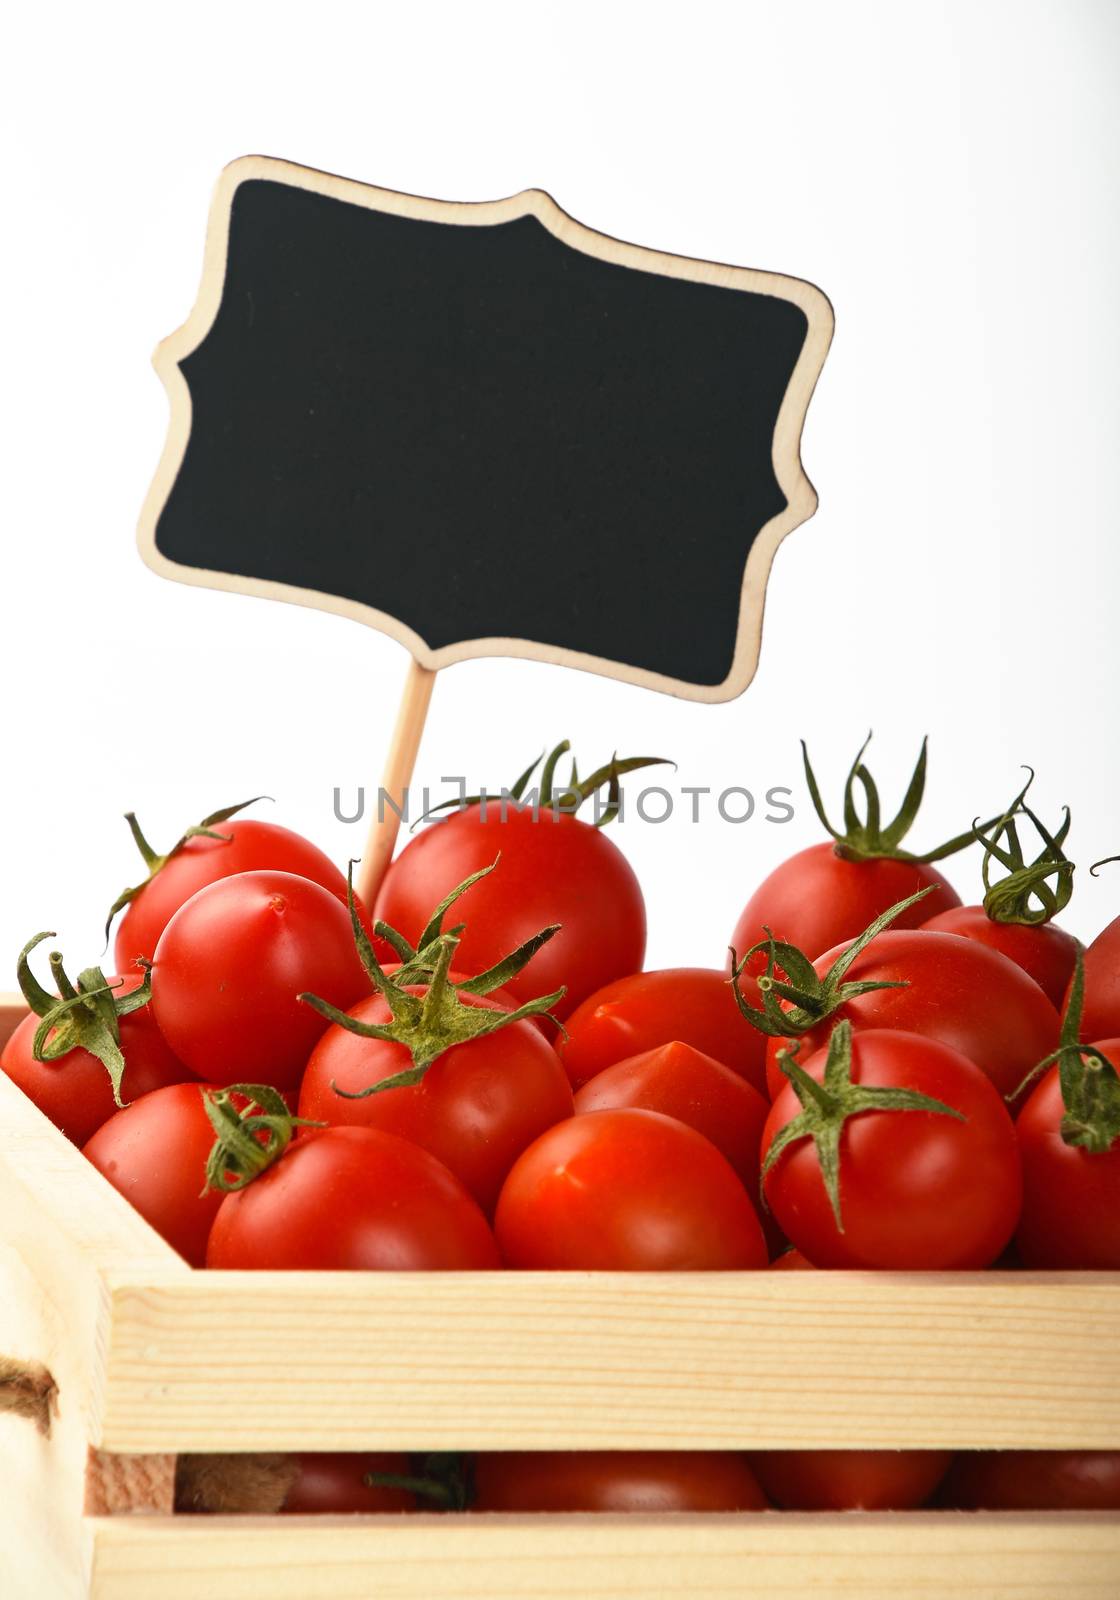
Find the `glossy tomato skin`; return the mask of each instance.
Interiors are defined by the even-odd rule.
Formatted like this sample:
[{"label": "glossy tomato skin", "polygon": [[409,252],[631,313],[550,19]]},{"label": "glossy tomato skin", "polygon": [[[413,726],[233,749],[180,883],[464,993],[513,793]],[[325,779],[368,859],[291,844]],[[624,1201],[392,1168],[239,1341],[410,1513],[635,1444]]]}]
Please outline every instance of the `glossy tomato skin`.
[{"label": "glossy tomato skin", "polygon": [[770,1270],[793,1271],[816,1270],[813,1263],[808,1260],[800,1250],[790,1248],[777,1255],[770,1263]]},{"label": "glossy tomato skin", "polygon": [[[676,1041],[688,1044],[733,1070],[760,1092],[764,1092],[765,1039],[739,1014],[726,972],[703,968],[673,968],[630,974],[598,990],[570,1015],[565,1024],[567,1035],[556,1045],[573,1087],[577,1090],[600,1072],[622,1060]],[[746,1001],[757,1006],[758,998],[754,980],[744,977],[741,984]]]},{"label": "glossy tomato skin", "polygon": [[189,840],[140,891],[127,908],[118,928],[114,947],[116,963],[122,972],[131,971],[138,958],[153,959],[160,935],[173,914],[201,888],[220,879],[248,871],[271,870],[288,872],[319,884],[346,905],[347,889],[345,876],[323,851],[299,834],[277,824],[251,819],[235,818],[216,826],[216,831],[229,837],[229,842],[198,837]]},{"label": "glossy tomato skin", "polygon": [[687,1124],[708,1139],[731,1164],[756,1205],[759,1197],[760,1143],[770,1104],[749,1083],[713,1058],[678,1040],[612,1065],[594,1077],[576,1094],[576,1113],[633,1107],[662,1113]]},{"label": "glossy tomato skin", "polygon": [[460,882],[502,857],[495,871],[465,892],[455,907],[454,918],[467,924],[455,960],[462,971],[483,972],[546,926],[561,924],[561,930],[507,986],[523,1002],[566,986],[566,997],[555,1008],[557,1017],[566,1017],[587,995],[614,978],[640,969],[645,952],[646,922],[643,897],[635,873],[608,833],[574,817],[542,809],[539,816],[507,807],[504,822],[500,805],[493,801],[484,812],[478,805],[459,811],[415,836],[390,866],[376,901],[376,915],[415,943],[436,904]]},{"label": "glossy tomato skin", "polygon": [[206,1113],[203,1095],[207,1086],[193,1081],[156,1089],[109,1118],[84,1146],[83,1154],[177,1252],[193,1266],[204,1266],[209,1231],[225,1195],[205,1188],[206,1162],[216,1138]]},{"label": "glossy tomato skin", "polygon": [[1039,986],[1055,1008],[1060,1010],[1075,966],[1078,942],[1072,935],[1052,923],[1031,925],[998,922],[990,918],[981,905],[955,907],[929,919],[921,925],[926,930],[951,934],[974,940],[998,951],[1023,969]]},{"label": "glossy tomato skin", "polygon": [[346,908],[330,892],[307,879],[280,872],[255,872],[224,878],[200,890],[173,915],[159,940],[153,971],[153,1007],[157,1023],[177,1054],[198,1074],[217,1084],[267,1083],[283,1091],[294,1086],[327,1022],[297,996],[308,990],[344,1010],[369,991],[369,982],[359,961]]},{"label": "glossy tomato skin", "polygon": [[[1019,1153],[1013,1124],[997,1091],[979,1069],[957,1052],[931,1039],[889,1030],[869,1030],[852,1036],[852,1082],[917,1090],[962,1113],[964,1120],[924,1110],[870,1111],[848,1118],[840,1140],[840,1193],[844,1231],[837,1230],[813,1142],[807,1138],[789,1145],[766,1174],[765,1193],[779,1223],[794,1245],[820,1268],[844,1267],[895,1270],[965,1270],[985,1267],[994,1262],[1011,1238],[1019,1216],[1022,1188]],[[763,1138],[763,1156],[779,1130],[800,1113],[801,1105],[791,1085],[774,1101]],[[806,1073],[822,1082],[828,1052],[822,1050],[804,1062]]]},{"label": "glossy tomato skin", "polygon": [[[1016,1125],[1022,1157],[1024,1186],[1023,1205],[1016,1243],[1024,1267],[1120,1271],[1120,1139],[1106,1151],[1097,1153],[1066,1144],[1060,1135],[1064,1110],[1058,1065],[1046,1071],[1020,1111]],[[1120,1069],[1120,1037],[1101,1041],[1095,1046],[1107,1060]]]},{"label": "glossy tomato skin", "polygon": [[[420,1082],[358,1099],[344,1098],[412,1066],[408,1048],[395,1042],[361,1038],[333,1023],[312,1051],[300,1089],[299,1116],[336,1125],[375,1127],[412,1141],[435,1155],[465,1184],[484,1211],[491,1214],[502,1184],[515,1159],[541,1132],[573,1114],[573,1096],[565,1074],[551,1045],[529,1020],[513,1023],[493,1034],[452,1047],[436,1060]],[[360,1001],[350,1014],[365,1023],[383,1024],[390,1020],[389,1006],[379,994]],[[495,1009],[503,1008],[464,994],[463,1002]],[[410,985],[411,993],[422,994],[424,989]]]},{"label": "glossy tomato skin", "polygon": [[1120,1451],[1010,1450],[959,1452],[943,1483],[937,1500],[945,1507],[964,1510],[1061,1510],[1120,1511]]},{"label": "glossy tomato skin", "polygon": [[298,1472],[281,1508],[282,1514],[343,1514],[410,1511],[417,1508],[417,1497],[410,1491],[395,1487],[367,1485],[363,1480],[366,1473],[408,1475],[411,1469],[408,1456],[403,1454],[323,1453],[297,1453],[292,1457]]},{"label": "glossy tomato skin", "polygon": [[[53,1062],[36,1062],[31,1049],[41,1019],[31,1014],[21,1022],[0,1053],[0,1068],[71,1141],[82,1146],[117,1110],[107,1068],[91,1053],[79,1046]],[[126,1064],[121,1086],[121,1101],[128,1103],[157,1089],[195,1076],[174,1053],[158,1028],[150,1004],[119,1020],[120,1045]],[[129,993],[144,981],[140,972],[108,980],[121,985],[119,993]]]},{"label": "glossy tomato skin", "polygon": [[707,1270],[766,1267],[768,1257],[761,1227],[747,1192],[728,1162],[712,1144],[685,1124],[654,1111],[628,1109],[595,1111],[576,1116],[546,1132],[518,1158],[502,1189],[494,1226],[506,1265],[516,1268],[574,1270]]},{"label": "glossy tomato skin", "polygon": [[376,1129],[350,1127],[303,1132],[276,1163],[238,1192],[224,1197],[209,1236],[206,1265],[211,1268],[378,1270],[490,1270],[501,1265],[490,1226],[472,1197],[448,1169],[418,1146]]},{"label": "glossy tomato skin", "polygon": [[[739,957],[765,937],[768,926],[777,940],[793,944],[812,961],[831,947],[851,941],[893,905],[932,885],[934,892],[902,914],[891,926],[902,929],[918,927],[930,917],[960,904],[960,898],[945,879],[932,865],[891,859],[859,861],[842,857],[830,840],[802,850],[777,867],[757,889],[741,913],[730,942]],[[765,953],[760,953],[746,969],[755,974],[766,970]]]},{"label": "glossy tomato skin", "polygon": [[916,1509],[929,1502],[949,1467],[953,1453],[939,1450],[775,1450],[751,1453],[750,1462],[766,1493],[777,1506],[789,1511],[899,1511]]},{"label": "glossy tomato skin", "polygon": [[[1060,1022],[1057,1011],[1032,978],[1006,956],[975,941],[943,932],[885,930],[851,964],[844,981],[906,981],[907,987],[873,991],[853,999],[800,1038],[799,1061],[825,1046],[835,1022],[847,1017],[854,1029],[897,1029],[937,1040],[967,1057],[989,1077],[1003,1097],[1012,1095],[1035,1065],[1057,1047]],[[789,1041],[771,1040],[768,1051],[767,1076],[772,1098],[782,1091],[786,1080],[777,1063],[778,1050]],[[822,976],[843,950],[839,946],[812,963]]]},{"label": "glossy tomato skin", "polygon": [[1103,929],[1086,949],[1084,959],[1085,990],[1080,1029],[1080,1039],[1087,1040],[1120,1035],[1120,916]]},{"label": "glossy tomato skin", "polygon": [[744,1456],[736,1452],[613,1451],[595,1452],[541,1451],[480,1453],[474,1464],[474,1511],[541,1512],[622,1512],[750,1511],[767,1509],[768,1502]]}]

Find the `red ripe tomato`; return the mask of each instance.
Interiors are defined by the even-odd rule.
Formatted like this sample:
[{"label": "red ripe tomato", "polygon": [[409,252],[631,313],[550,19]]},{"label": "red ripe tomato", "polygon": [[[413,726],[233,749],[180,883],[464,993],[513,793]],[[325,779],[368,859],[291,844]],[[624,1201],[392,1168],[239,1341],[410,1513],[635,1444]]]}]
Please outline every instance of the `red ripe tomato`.
[{"label": "red ripe tomato", "polygon": [[760,1140],[770,1105],[751,1085],[715,1059],[678,1040],[619,1062],[594,1076],[579,1092],[575,1100],[576,1113],[632,1107],[660,1112],[685,1123],[706,1137],[726,1157],[752,1196],[759,1192]]},{"label": "red ripe tomato", "polygon": [[[604,987],[584,1001],[565,1021],[566,1036],[556,1046],[574,1089],[579,1089],[598,1073],[620,1061],[675,1041],[685,1043],[728,1067],[761,1092],[764,1088],[765,1039],[745,1022],[738,1011],[726,973],[706,968],[674,968],[628,975]],[[747,999],[755,1004],[753,980],[744,977],[740,985]]]},{"label": "red ripe tomato", "polygon": [[[850,1267],[907,1270],[961,1270],[991,1265],[1008,1243],[1018,1220],[1022,1187],[1018,1148],[1012,1122],[994,1086],[967,1058],[934,1040],[894,1031],[875,1029],[851,1035],[851,1084],[917,1091],[960,1113],[960,1117],[930,1110],[861,1109],[844,1120],[839,1142],[839,1193],[844,1231],[838,1226],[826,1187],[815,1141],[807,1137],[786,1146],[765,1175],[764,1192],[779,1224],[797,1248],[820,1268]],[[778,1134],[801,1113],[802,1105],[791,1083],[774,1101],[763,1138],[763,1161]],[[829,1051],[821,1051],[805,1060],[804,1072],[823,1084]]]},{"label": "red ripe tomato", "polygon": [[921,925],[925,930],[950,934],[976,941],[998,951],[1029,974],[1056,1008],[1060,1009],[1075,965],[1078,943],[1072,935],[1052,923],[1032,924],[1000,922],[990,917],[981,905],[955,907],[930,918]]},{"label": "red ripe tomato", "polygon": [[646,1512],[754,1511],[767,1509],[768,1503],[743,1455],[724,1451],[608,1451],[604,1452],[541,1451],[480,1453],[474,1464],[473,1510],[520,1512]]},{"label": "red ripe tomato", "polygon": [[770,1264],[770,1270],[795,1271],[816,1270],[813,1264],[798,1250],[790,1248],[775,1257]]},{"label": "red ripe tomato", "polygon": [[[842,856],[828,840],[797,853],[774,870],[757,889],[742,912],[730,940],[740,959],[771,930],[776,940],[793,944],[813,961],[826,950],[852,940],[893,905],[932,885],[935,891],[900,914],[893,926],[898,929],[915,928],[937,913],[959,906],[961,900],[944,877],[930,864],[887,858],[855,861]],[[766,970],[766,955],[759,951],[746,970],[755,975]]]},{"label": "red ripe tomato", "polygon": [[776,1450],[751,1453],[750,1462],[767,1495],[781,1508],[793,1511],[899,1511],[916,1509],[930,1500],[950,1465],[952,1452],[937,1450]]},{"label": "red ripe tomato", "polygon": [[493,1235],[474,1199],[448,1169],[421,1147],[376,1129],[333,1128],[318,1132],[304,1131],[279,1159],[240,1190],[224,1196],[209,1237],[206,1266],[214,1268],[374,1270],[487,1270],[501,1265]]},{"label": "red ripe tomato", "polygon": [[996,1451],[960,1451],[948,1473],[938,1497],[940,1505],[963,1510],[1057,1510],[1120,1511],[1120,1451],[1009,1449]]},{"label": "red ripe tomato", "polygon": [[159,938],[173,914],[202,887],[227,877],[251,871],[271,870],[294,874],[321,885],[346,906],[347,890],[346,877],[322,850],[300,835],[277,824],[249,819],[237,818],[215,824],[214,831],[228,837],[224,840],[195,836],[177,849],[129,903],[117,931],[114,948],[116,963],[121,971],[131,970],[138,958],[153,959]]},{"label": "red ripe tomato", "polygon": [[[1023,1206],[1016,1242],[1024,1267],[1097,1270],[1120,1270],[1120,1138],[1106,1150],[1093,1151],[1065,1142],[1060,1131],[1065,1114],[1059,1065],[1048,1070],[1021,1109],[1016,1124],[1023,1164]],[[1120,1038],[1109,1038],[1094,1046],[1104,1058],[1120,1068]]]},{"label": "red ripe tomato", "polygon": [[554,1012],[563,1018],[589,994],[611,980],[641,967],[647,933],[644,904],[637,878],[623,854],[604,832],[572,815],[507,808],[504,821],[499,803],[463,809],[413,838],[389,868],[378,896],[375,914],[415,944],[434,906],[458,884],[501,857],[500,869],[466,890],[455,912],[466,924],[455,963],[465,971],[481,973],[547,925],[561,924],[560,932],[534,958],[530,971],[510,979],[506,987],[522,1002],[566,985],[567,993]]},{"label": "red ripe tomato", "polygon": [[1120,916],[1105,928],[1087,948],[1084,958],[1085,988],[1080,1030],[1080,1037],[1084,1040],[1120,1035]]},{"label": "red ripe tomato", "polygon": [[369,989],[355,946],[348,910],[327,890],[305,878],[279,872],[253,872],[222,879],[200,890],[175,913],[159,939],[153,972],[153,1007],[157,1023],[174,1050],[196,1073],[221,1086],[239,1082],[267,1083],[282,1090],[294,1086],[327,1023],[314,1010],[298,1001],[300,992],[311,990],[344,1011]]},{"label": "red ripe tomato", "polygon": [[[48,1119],[76,1144],[83,1145],[117,1110],[108,1069],[97,1057],[79,1045],[54,1061],[36,1062],[31,1048],[41,1019],[32,1013],[20,1023],[0,1054],[0,1068],[33,1102]],[[126,1103],[192,1076],[190,1069],[176,1056],[157,1027],[150,1004],[119,1019],[120,1047],[126,1063],[121,1085],[121,1099]],[[141,985],[144,975],[138,972],[107,980],[121,987],[114,992],[127,995]]]},{"label": "red ripe tomato", "polygon": [[292,1459],[296,1469],[296,1476],[280,1509],[285,1514],[338,1514],[412,1511],[417,1507],[417,1496],[407,1489],[384,1485],[371,1485],[364,1482],[366,1474],[390,1474],[397,1477],[410,1475],[409,1457],[398,1454],[325,1453],[298,1453]]},{"label": "red ripe tomato", "polygon": [[[419,1082],[359,1098],[345,1098],[412,1067],[412,1057],[404,1043],[359,1037],[332,1023],[312,1051],[303,1077],[299,1101],[299,1116],[336,1125],[375,1127],[410,1140],[437,1156],[467,1187],[483,1209],[491,1213],[506,1175],[518,1155],[543,1131],[573,1114],[573,1094],[556,1054],[531,1019],[511,1023],[498,1032],[452,1046],[436,1059]],[[352,1008],[350,1015],[362,1022],[383,1025],[392,1017],[384,997],[373,994]],[[491,997],[482,1000],[464,993],[462,1003],[498,1010]],[[408,986],[408,993],[423,995],[423,987]]]},{"label": "red ripe tomato", "polygon": [[585,1270],[684,1270],[760,1268],[767,1264],[767,1252],[758,1218],[742,1183],[719,1151],[706,1139],[679,1121],[648,1110],[602,1110],[571,1118],[545,1133],[521,1155],[509,1174],[498,1202],[495,1229],[506,1264],[515,1268]]},{"label": "red ripe tomato", "polygon": [[[1011,1097],[1034,1066],[1057,1047],[1060,1021],[1056,1010],[1032,979],[1009,958],[975,941],[924,930],[898,932],[892,928],[879,934],[855,960],[845,974],[845,982],[904,982],[906,987],[879,989],[848,1000],[839,1009],[801,1037],[798,1059],[803,1061],[826,1044],[835,1022],[844,1017],[858,1030],[870,1028],[898,1030],[921,1035],[948,1045],[982,1069],[1003,1096]],[[767,1078],[772,1098],[781,1093],[786,1079],[777,1062],[778,1051],[791,1042],[780,1038],[769,1041]],[[822,977],[842,951],[837,947],[812,963]]]},{"label": "red ripe tomato", "polygon": [[206,1112],[202,1085],[193,1081],[156,1089],[114,1114],[98,1129],[84,1147],[85,1156],[175,1250],[194,1266],[204,1266],[209,1231],[225,1195],[206,1188],[207,1159],[216,1139]]}]

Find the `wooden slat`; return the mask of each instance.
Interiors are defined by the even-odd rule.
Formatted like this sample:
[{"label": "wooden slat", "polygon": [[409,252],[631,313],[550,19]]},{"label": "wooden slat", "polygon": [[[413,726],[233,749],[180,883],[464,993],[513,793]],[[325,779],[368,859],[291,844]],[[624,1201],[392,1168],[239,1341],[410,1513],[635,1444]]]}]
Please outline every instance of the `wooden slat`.
[{"label": "wooden slat", "polygon": [[925,1595],[977,1600],[1114,1600],[1120,1589],[1120,1519],[1076,1514],[980,1516],[921,1513],[908,1515],[813,1516],[531,1517],[257,1519],[116,1518],[94,1524],[94,1600],[210,1600],[218,1592],[268,1595],[271,1600],[487,1600],[665,1600],[672,1596],[738,1600],[817,1600],[826,1593],[878,1600]]},{"label": "wooden slat", "polygon": [[939,1446],[1120,1448],[1120,1275],[1068,1274],[318,1274],[195,1273],[168,1284],[114,1283],[100,1445],[120,1451],[255,1449]]}]

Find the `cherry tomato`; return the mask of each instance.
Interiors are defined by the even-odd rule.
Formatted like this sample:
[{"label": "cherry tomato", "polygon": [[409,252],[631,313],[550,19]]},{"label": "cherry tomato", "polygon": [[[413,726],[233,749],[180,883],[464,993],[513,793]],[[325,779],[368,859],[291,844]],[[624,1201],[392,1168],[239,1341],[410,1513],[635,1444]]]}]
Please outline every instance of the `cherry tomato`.
[{"label": "cherry tomato", "polygon": [[[419,1082],[360,1098],[345,1098],[413,1066],[407,1046],[388,1040],[362,1038],[332,1023],[312,1052],[304,1074],[299,1101],[299,1116],[338,1125],[375,1127],[413,1141],[437,1157],[460,1178],[486,1212],[492,1211],[502,1184],[515,1159],[540,1133],[573,1113],[573,1094],[555,1052],[530,1019],[511,1023],[498,1032],[455,1045],[438,1057]],[[392,1017],[384,997],[373,994],[352,1008],[350,1015],[363,1022],[384,1025]],[[462,1003],[504,1010],[489,997],[482,1001],[464,993]],[[423,995],[423,987],[408,986],[408,993]]]},{"label": "cherry tomato", "polygon": [[297,1474],[281,1508],[283,1514],[338,1514],[412,1511],[417,1507],[416,1495],[404,1488],[366,1484],[365,1474],[410,1475],[410,1465],[408,1455],[347,1453],[298,1453],[293,1458]]},{"label": "cherry tomato", "polygon": [[487,1270],[501,1265],[493,1235],[474,1199],[448,1169],[421,1147],[376,1129],[347,1127],[314,1132],[306,1129],[277,1161],[241,1189],[224,1197],[210,1233],[206,1266],[214,1268],[377,1270]]},{"label": "cherry tomato", "polygon": [[1008,1449],[996,1451],[961,1451],[956,1457],[937,1497],[940,1505],[963,1510],[1057,1510],[1120,1511],[1120,1451]]},{"label": "cherry tomato", "polygon": [[1054,1006],[1060,1009],[1074,968],[1078,943],[1072,935],[1052,923],[1034,924],[1006,923],[992,919],[981,905],[955,907],[930,918],[921,925],[925,930],[950,934],[976,941],[998,951],[1019,966],[1031,976]]},{"label": "cherry tomato", "polygon": [[[32,1014],[23,1019],[4,1047],[0,1060],[0,1068],[69,1139],[81,1146],[117,1111],[108,1069],[96,1056],[79,1046],[54,1061],[37,1062],[31,1048],[41,1018]],[[121,1085],[121,1098],[125,1104],[162,1087],[194,1077],[190,1069],[176,1056],[158,1029],[150,1004],[119,1019],[120,1047],[126,1063]],[[129,993],[141,985],[144,975],[138,972],[107,980],[121,986],[117,993]]]},{"label": "cherry tomato", "polygon": [[916,1509],[929,1501],[949,1467],[953,1453],[939,1450],[776,1450],[752,1453],[749,1460],[762,1486],[776,1505],[790,1511],[899,1511]]},{"label": "cherry tomato", "polygon": [[[556,1046],[574,1089],[579,1089],[598,1073],[618,1062],[677,1040],[689,1045],[733,1070],[760,1092],[764,1089],[765,1038],[745,1023],[738,1010],[725,972],[702,968],[674,968],[627,975],[595,992],[565,1022],[566,1035]],[[745,977],[740,984],[747,999],[754,1003],[753,980]]]},{"label": "cherry tomato", "polygon": [[153,959],[159,938],[173,914],[202,887],[230,876],[252,871],[271,870],[294,874],[319,884],[346,905],[347,887],[345,876],[323,851],[299,834],[276,824],[251,819],[235,818],[215,825],[215,831],[228,837],[228,841],[198,836],[190,839],[172,855],[129,904],[117,930],[114,949],[116,963],[121,971],[131,971],[138,958]]},{"label": "cherry tomato", "polygon": [[369,989],[358,955],[347,910],[329,891],[305,878],[279,872],[254,872],[221,879],[203,888],[175,913],[159,939],[153,972],[153,1007],[157,1023],[174,1050],[196,1073],[219,1085],[240,1082],[267,1083],[284,1090],[295,1085],[313,1047],[328,1024],[297,996],[311,990],[344,1011]]},{"label": "cherry tomato", "polygon": [[753,1511],[767,1509],[768,1503],[744,1455],[723,1451],[602,1451],[541,1451],[480,1453],[474,1464],[474,1497],[471,1508],[476,1511],[617,1512]]},{"label": "cherry tomato", "polygon": [[[961,1118],[929,1110],[867,1109],[844,1120],[839,1142],[839,1190],[843,1229],[838,1226],[828,1195],[815,1142],[807,1137],[789,1144],[766,1173],[763,1190],[777,1220],[795,1246],[820,1268],[851,1267],[909,1270],[958,1270],[988,1266],[998,1257],[1014,1233],[1021,1201],[1021,1169],[1014,1127],[1000,1097],[984,1074],[960,1053],[931,1039],[884,1029],[873,1029],[851,1035],[851,1082],[856,1085],[903,1089],[929,1096],[961,1114]],[[803,1109],[792,1084],[774,1101],[763,1138],[763,1159],[777,1136]],[[823,1084],[828,1051],[821,1051],[804,1061],[804,1072]]]},{"label": "cherry tomato", "polygon": [[816,1270],[813,1264],[798,1250],[790,1248],[777,1255],[770,1263],[770,1270],[795,1271]]},{"label": "cherry tomato", "polygon": [[206,1165],[215,1137],[206,1112],[202,1085],[193,1081],[155,1089],[111,1116],[84,1145],[83,1154],[175,1250],[194,1266],[205,1265],[208,1234],[224,1196],[220,1191],[206,1189]]},{"label": "cherry tomato", "polygon": [[650,1110],[600,1110],[568,1119],[539,1137],[515,1162],[499,1197],[495,1228],[505,1261],[510,1267],[580,1270],[691,1270],[765,1267],[768,1257],[759,1221],[745,1189],[724,1156],[706,1139],[683,1123]]},{"label": "cherry tomato", "polygon": [[[777,940],[793,944],[812,960],[834,946],[853,940],[882,913],[925,887],[934,886],[934,892],[901,914],[893,926],[899,929],[915,928],[932,916],[960,905],[960,899],[944,877],[929,864],[893,859],[850,860],[839,854],[833,843],[827,841],[798,852],[774,870],[757,889],[742,912],[732,935],[731,945],[740,957],[765,938],[768,927]],[[746,970],[756,975],[766,969],[766,955],[759,951]]]},{"label": "cherry tomato", "polygon": [[611,980],[641,967],[647,933],[644,904],[637,878],[623,854],[606,833],[572,815],[507,808],[504,821],[499,803],[463,809],[414,837],[388,869],[376,902],[376,914],[415,944],[434,906],[454,887],[501,856],[500,869],[467,889],[455,910],[466,924],[455,963],[464,970],[479,974],[549,924],[561,924],[561,931],[536,955],[529,970],[510,980],[507,987],[521,1002],[565,986],[568,992],[555,1013],[563,1018],[589,994]]},{"label": "cherry tomato", "polygon": [[[1065,1142],[1060,1131],[1065,1113],[1058,1065],[1048,1069],[1021,1109],[1016,1124],[1023,1164],[1023,1206],[1016,1242],[1024,1267],[1120,1271],[1120,1139],[1099,1153]],[[1120,1068],[1120,1038],[1111,1038],[1093,1046],[1109,1061]]]},{"label": "cherry tomato", "polygon": [[[1059,1016],[1033,979],[1007,957],[975,941],[926,930],[896,932],[893,927],[879,934],[848,968],[844,981],[904,982],[906,987],[878,989],[845,1002],[836,1012],[800,1037],[799,1061],[824,1046],[837,1020],[847,1018],[855,1029],[890,1029],[919,1034],[947,1045],[969,1059],[989,1077],[1002,1096],[1011,1096],[1034,1066],[1058,1046]],[[766,1078],[773,1098],[781,1092],[786,1079],[777,1063],[778,1051],[790,1042],[779,1038],[769,1043]],[[822,977],[842,951],[837,947],[812,963]]]},{"label": "cherry tomato", "polygon": [[749,1083],[713,1058],[678,1040],[612,1065],[588,1081],[575,1098],[575,1112],[634,1107],[663,1113],[689,1125],[708,1139],[727,1158],[753,1199],[759,1194],[760,1142],[770,1104]]},{"label": "cherry tomato", "polygon": [[1079,1037],[1086,1040],[1120,1035],[1120,916],[1105,928],[1086,949],[1084,958],[1085,990]]}]

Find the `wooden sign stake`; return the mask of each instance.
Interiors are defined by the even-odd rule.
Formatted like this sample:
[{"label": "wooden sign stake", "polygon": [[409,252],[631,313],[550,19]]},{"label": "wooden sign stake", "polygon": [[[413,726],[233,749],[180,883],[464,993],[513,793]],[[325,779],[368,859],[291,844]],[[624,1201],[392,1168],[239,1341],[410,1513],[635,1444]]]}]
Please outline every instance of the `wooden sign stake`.
[{"label": "wooden sign stake", "polygon": [[399,809],[403,806],[412,778],[436,675],[435,671],[422,667],[414,657],[410,657],[408,670],[379,793],[375,801],[371,826],[356,885],[359,894],[371,913],[382,878],[392,857],[401,819]]}]

